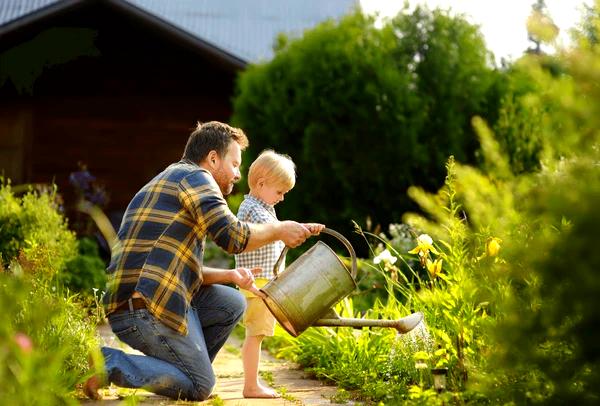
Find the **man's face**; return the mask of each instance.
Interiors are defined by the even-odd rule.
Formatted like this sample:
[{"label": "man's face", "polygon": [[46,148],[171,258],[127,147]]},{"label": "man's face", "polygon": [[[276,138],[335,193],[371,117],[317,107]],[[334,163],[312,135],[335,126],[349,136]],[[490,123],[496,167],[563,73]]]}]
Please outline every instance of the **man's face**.
[{"label": "man's face", "polygon": [[233,141],[229,146],[227,152],[224,157],[219,157],[217,168],[213,171],[213,176],[218,184],[224,196],[231,194],[234,184],[241,179],[240,169],[241,161],[241,149],[238,143]]}]

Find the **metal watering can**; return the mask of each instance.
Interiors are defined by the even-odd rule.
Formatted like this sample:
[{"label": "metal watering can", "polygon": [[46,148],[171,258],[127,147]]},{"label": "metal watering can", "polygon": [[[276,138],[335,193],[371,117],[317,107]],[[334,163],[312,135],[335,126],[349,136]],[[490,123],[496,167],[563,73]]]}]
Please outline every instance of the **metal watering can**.
[{"label": "metal watering can", "polygon": [[344,244],[352,257],[352,272],[350,272],[333,250],[327,244],[319,241],[287,267],[287,271],[277,274],[289,247],[284,248],[273,270],[275,277],[260,289],[266,296],[263,300],[282,327],[295,338],[310,326],[344,326],[357,328],[364,327],[386,327],[395,328],[400,333],[407,333],[416,327],[423,318],[423,313],[417,312],[398,320],[382,320],[347,318],[340,318],[331,307],[357,288],[356,280],[357,270],[356,256],[353,248],[347,239],[336,231],[326,228],[321,232],[334,236]]}]

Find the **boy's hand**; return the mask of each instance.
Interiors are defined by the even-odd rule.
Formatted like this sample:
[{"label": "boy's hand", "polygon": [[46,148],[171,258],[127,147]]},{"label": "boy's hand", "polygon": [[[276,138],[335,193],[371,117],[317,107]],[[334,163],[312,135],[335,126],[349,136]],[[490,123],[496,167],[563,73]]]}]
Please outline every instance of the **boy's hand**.
[{"label": "boy's hand", "polygon": [[255,268],[251,269],[245,268],[239,267],[241,268],[234,269],[231,276],[232,282],[238,286],[243,289],[249,289],[254,283],[254,275],[259,273],[263,269],[259,268]]},{"label": "boy's hand", "polygon": [[232,281],[234,283],[242,289],[248,290],[257,296],[263,298],[265,297],[264,293],[260,292],[254,283],[254,276],[262,271],[262,268],[255,268],[251,269],[245,268],[238,268],[233,270]]},{"label": "boy's hand", "polygon": [[266,295],[261,291],[257,288],[255,284],[252,284],[251,288],[246,289],[255,295],[261,298],[266,298]]},{"label": "boy's hand", "polygon": [[303,226],[307,228],[313,236],[314,235],[319,235],[321,231],[325,228],[325,225],[318,223],[303,223]]}]

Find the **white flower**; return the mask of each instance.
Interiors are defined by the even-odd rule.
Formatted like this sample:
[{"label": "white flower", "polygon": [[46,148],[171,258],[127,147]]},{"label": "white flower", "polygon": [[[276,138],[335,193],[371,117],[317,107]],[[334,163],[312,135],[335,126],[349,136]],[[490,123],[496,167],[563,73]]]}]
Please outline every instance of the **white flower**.
[{"label": "white flower", "polygon": [[393,264],[397,261],[397,257],[393,256],[392,255],[388,249],[385,249],[378,255],[373,259],[374,264],[378,264],[382,262],[387,263]]},{"label": "white flower", "polygon": [[426,369],[428,368],[428,366],[425,362],[421,361],[419,361],[415,363],[415,368],[419,370]]},{"label": "white flower", "polygon": [[432,245],[433,243],[433,241],[431,237],[427,234],[422,234],[417,237],[417,242],[423,245]]}]

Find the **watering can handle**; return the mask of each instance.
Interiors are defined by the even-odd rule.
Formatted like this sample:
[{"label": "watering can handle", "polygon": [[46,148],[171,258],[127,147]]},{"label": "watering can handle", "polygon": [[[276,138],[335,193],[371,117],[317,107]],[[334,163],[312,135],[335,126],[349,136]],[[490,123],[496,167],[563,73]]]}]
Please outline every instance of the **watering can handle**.
[{"label": "watering can handle", "polygon": [[[352,260],[352,268],[351,275],[354,280],[356,280],[357,274],[357,261],[355,252],[352,246],[348,240],[341,234],[329,228],[325,228],[320,232],[331,235],[335,237],[342,242],[349,252],[351,256]],[[273,269],[274,276],[277,277],[279,268],[289,248],[288,246],[285,246]]]}]

